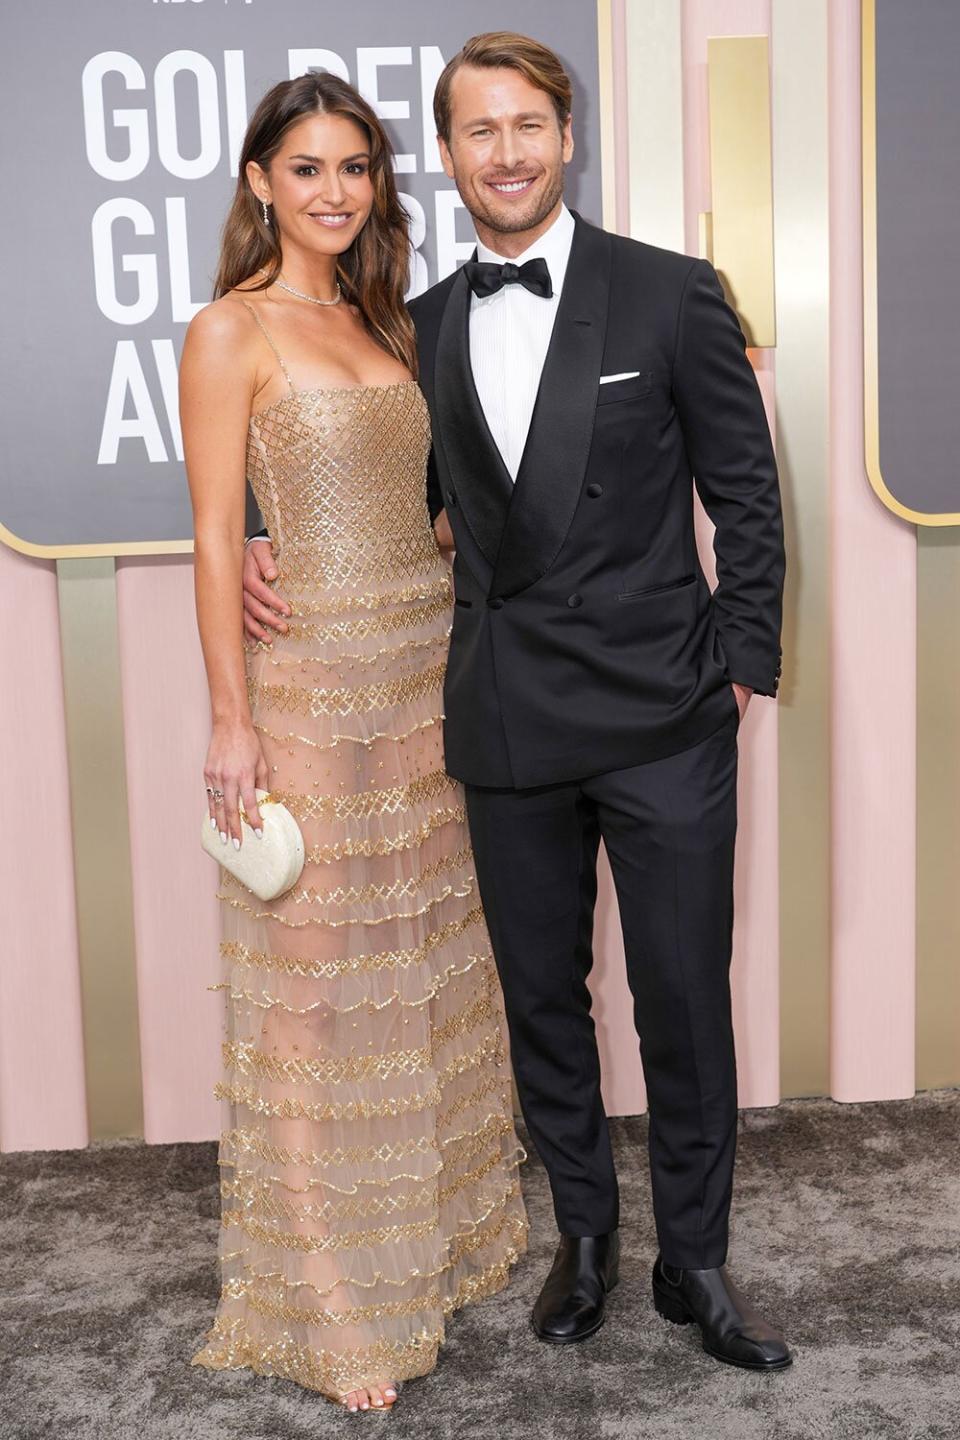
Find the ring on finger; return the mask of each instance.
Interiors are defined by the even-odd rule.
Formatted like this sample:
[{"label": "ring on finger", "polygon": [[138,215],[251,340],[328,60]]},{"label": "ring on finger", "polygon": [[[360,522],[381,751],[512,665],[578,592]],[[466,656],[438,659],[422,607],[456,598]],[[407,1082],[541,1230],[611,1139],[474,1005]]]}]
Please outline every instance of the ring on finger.
[{"label": "ring on finger", "polygon": [[224,798],[224,791],[217,789],[212,789],[210,792],[217,803],[222,802]]}]

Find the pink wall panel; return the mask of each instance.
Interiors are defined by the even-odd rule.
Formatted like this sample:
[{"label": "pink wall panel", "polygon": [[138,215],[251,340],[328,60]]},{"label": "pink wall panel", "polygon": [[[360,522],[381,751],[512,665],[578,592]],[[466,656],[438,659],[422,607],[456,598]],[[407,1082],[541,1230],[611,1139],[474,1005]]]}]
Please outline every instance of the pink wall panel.
[{"label": "pink wall panel", "polygon": [[[604,1104],[609,1115],[639,1115],[646,1110],[646,1099],[637,1036],[633,1021],[633,999],[627,982],[621,929],[612,877],[605,854],[601,847],[594,942],[595,966],[590,985],[600,1053]],[[629,179],[625,0],[612,0],[611,8],[613,104],[616,151],[615,189],[616,231],[629,234]]]},{"label": "pink wall panel", "polygon": [[905,1097],[914,1094],[916,843],[916,531],[885,508],[867,482],[864,463],[860,115],[860,0],[833,0],[830,6],[831,395],[832,695],[832,1094],[844,1101]]},{"label": "pink wall panel", "polygon": [[6,758],[4,822],[0,827],[0,891],[3,921],[0,954],[0,1150],[66,1148],[85,1145],[88,1139],[69,787],[61,667],[56,567],[20,554],[0,543],[0,599],[6,623],[0,628],[0,673],[4,679],[0,707],[0,751]]},{"label": "pink wall panel", "polygon": [[205,805],[202,771],[209,735],[209,701],[195,621],[191,558],[159,558],[118,561],[118,610],[133,881],[145,1137],[152,1142],[207,1139],[218,1134],[218,1112],[211,1092],[220,1070],[222,996],[205,988],[219,980],[216,866],[199,848],[199,828]]},{"label": "pink wall panel", "polygon": [[[739,820],[735,890],[736,913],[732,981],[741,1104],[754,1107],[779,1101],[779,998],[778,771],[776,706],[767,699],[752,702],[740,734]],[[622,940],[609,868],[601,861],[595,940],[596,968],[591,985],[603,1073],[604,1103],[609,1114],[639,1114],[647,1107],[629,990],[625,979]],[[769,0],[692,0],[685,6],[683,27],[685,216],[688,252],[697,254],[697,214],[710,208],[706,72],[706,40],[710,34],[769,33]],[[625,228],[629,212],[628,161],[626,137],[625,73],[618,45],[624,48],[622,4],[615,0],[612,9],[614,45],[614,108],[618,134],[616,191],[618,228]],[[772,352],[758,351],[753,357],[772,430],[774,409],[774,369]],[[697,502],[698,543],[705,572],[714,585],[711,524]]]},{"label": "pink wall panel", "polygon": [[633,1019],[633,999],[627,982],[623,944],[613,880],[605,853],[601,847],[594,939],[595,967],[590,985],[601,1062],[602,1092],[605,1108],[609,1115],[638,1115],[646,1111],[646,1095],[640,1059],[639,1043]]},{"label": "pink wall panel", "polygon": [[[778,733],[776,703],[762,696],[752,700],[740,731],[739,815],[735,883],[735,919],[732,982],[738,1062],[740,1104],[747,1106],[771,1105],[779,1101],[779,902]],[[698,215],[711,209],[707,91],[707,38],[716,35],[770,34],[769,0],[685,0],[683,14],[685,221],[687,250],[696,255],[698,244]],[[751,352],[770,424],[774,431],[775,369],[772,351]],[[697,501],[697,532],[702,564],[711,584],[715,583],[712,544],[713,527]]]}]

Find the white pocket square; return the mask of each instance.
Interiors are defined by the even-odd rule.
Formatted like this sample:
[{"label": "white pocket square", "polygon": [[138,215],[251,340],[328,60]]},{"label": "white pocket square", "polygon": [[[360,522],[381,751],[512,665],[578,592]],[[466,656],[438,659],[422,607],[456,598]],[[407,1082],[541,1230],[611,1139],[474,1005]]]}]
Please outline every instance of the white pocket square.
[{"label": "white pocket square", "polygon": [[626,372],[604,376],[600,376],[599,384],[603,385],[609,383],[638,377],[640,373],[638,370],[633,372]]}]

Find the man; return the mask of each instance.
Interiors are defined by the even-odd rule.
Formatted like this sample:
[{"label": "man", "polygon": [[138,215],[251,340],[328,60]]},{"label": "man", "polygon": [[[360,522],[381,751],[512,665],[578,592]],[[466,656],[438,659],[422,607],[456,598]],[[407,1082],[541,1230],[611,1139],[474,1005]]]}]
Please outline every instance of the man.
[{"label": "man", "polygon": [[[549,1174],[561,1243],[531,1317],[538,1337],[553,1344],[580,1341],[600,1328],[618,1272],[618,1201],[588,989],[598,841],[604,840],[615,880],[649,1101],[650,1165],[660,1252],[653,1270],[654,1305],[667,1320],[699,1324],[705,1349],[718,1360],[752,1369],[780,1369],[792,1361],[787,1345],[738,1292],[725,1267],[737,1120],[737,1095],[729,984],[739,722],[753,692],[776,695],[784,561],[778,479],[765,416],[740,329],[710,264],[607,234],[570,213],[563,204],[563,175],[573,153],[570,82],[555,54],[521,35],[476,36],[447,66],[436,88],[435,111],[442,161],[476,224],[475,259],[413,302],[423,386],[435,430],[428,499],[441,538],[452,528],[456,604],[444,696],[446,769],[464,783],[478,878],[505,998],[514,1069],[526,1125]],[[269,550],[253,544],[245,568],[249,633],[276,622],[276,599],[259,578],[273,569]],[[717,590],[711,595],[698,561],[693,516],[693,482],[716,526]]]}]

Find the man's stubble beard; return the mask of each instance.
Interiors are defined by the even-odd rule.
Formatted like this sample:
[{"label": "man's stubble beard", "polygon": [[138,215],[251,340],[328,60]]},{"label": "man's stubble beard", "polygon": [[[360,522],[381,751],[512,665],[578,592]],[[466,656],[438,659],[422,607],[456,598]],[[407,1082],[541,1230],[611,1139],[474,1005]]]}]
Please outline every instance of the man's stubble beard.
[{"label": "man's stubble beard", "polygon": [[511,214],[503,217],[491,210],[475,208],[481,204],[476,190],[466,194],[458,184],[458,191],[472,218],[493,232],[501,234],[515,234],[534,229],[540,225],[563,198],[564,188],[564,175],[562,167],[555,175],[552,182],[533,211],[528,214]]}]

